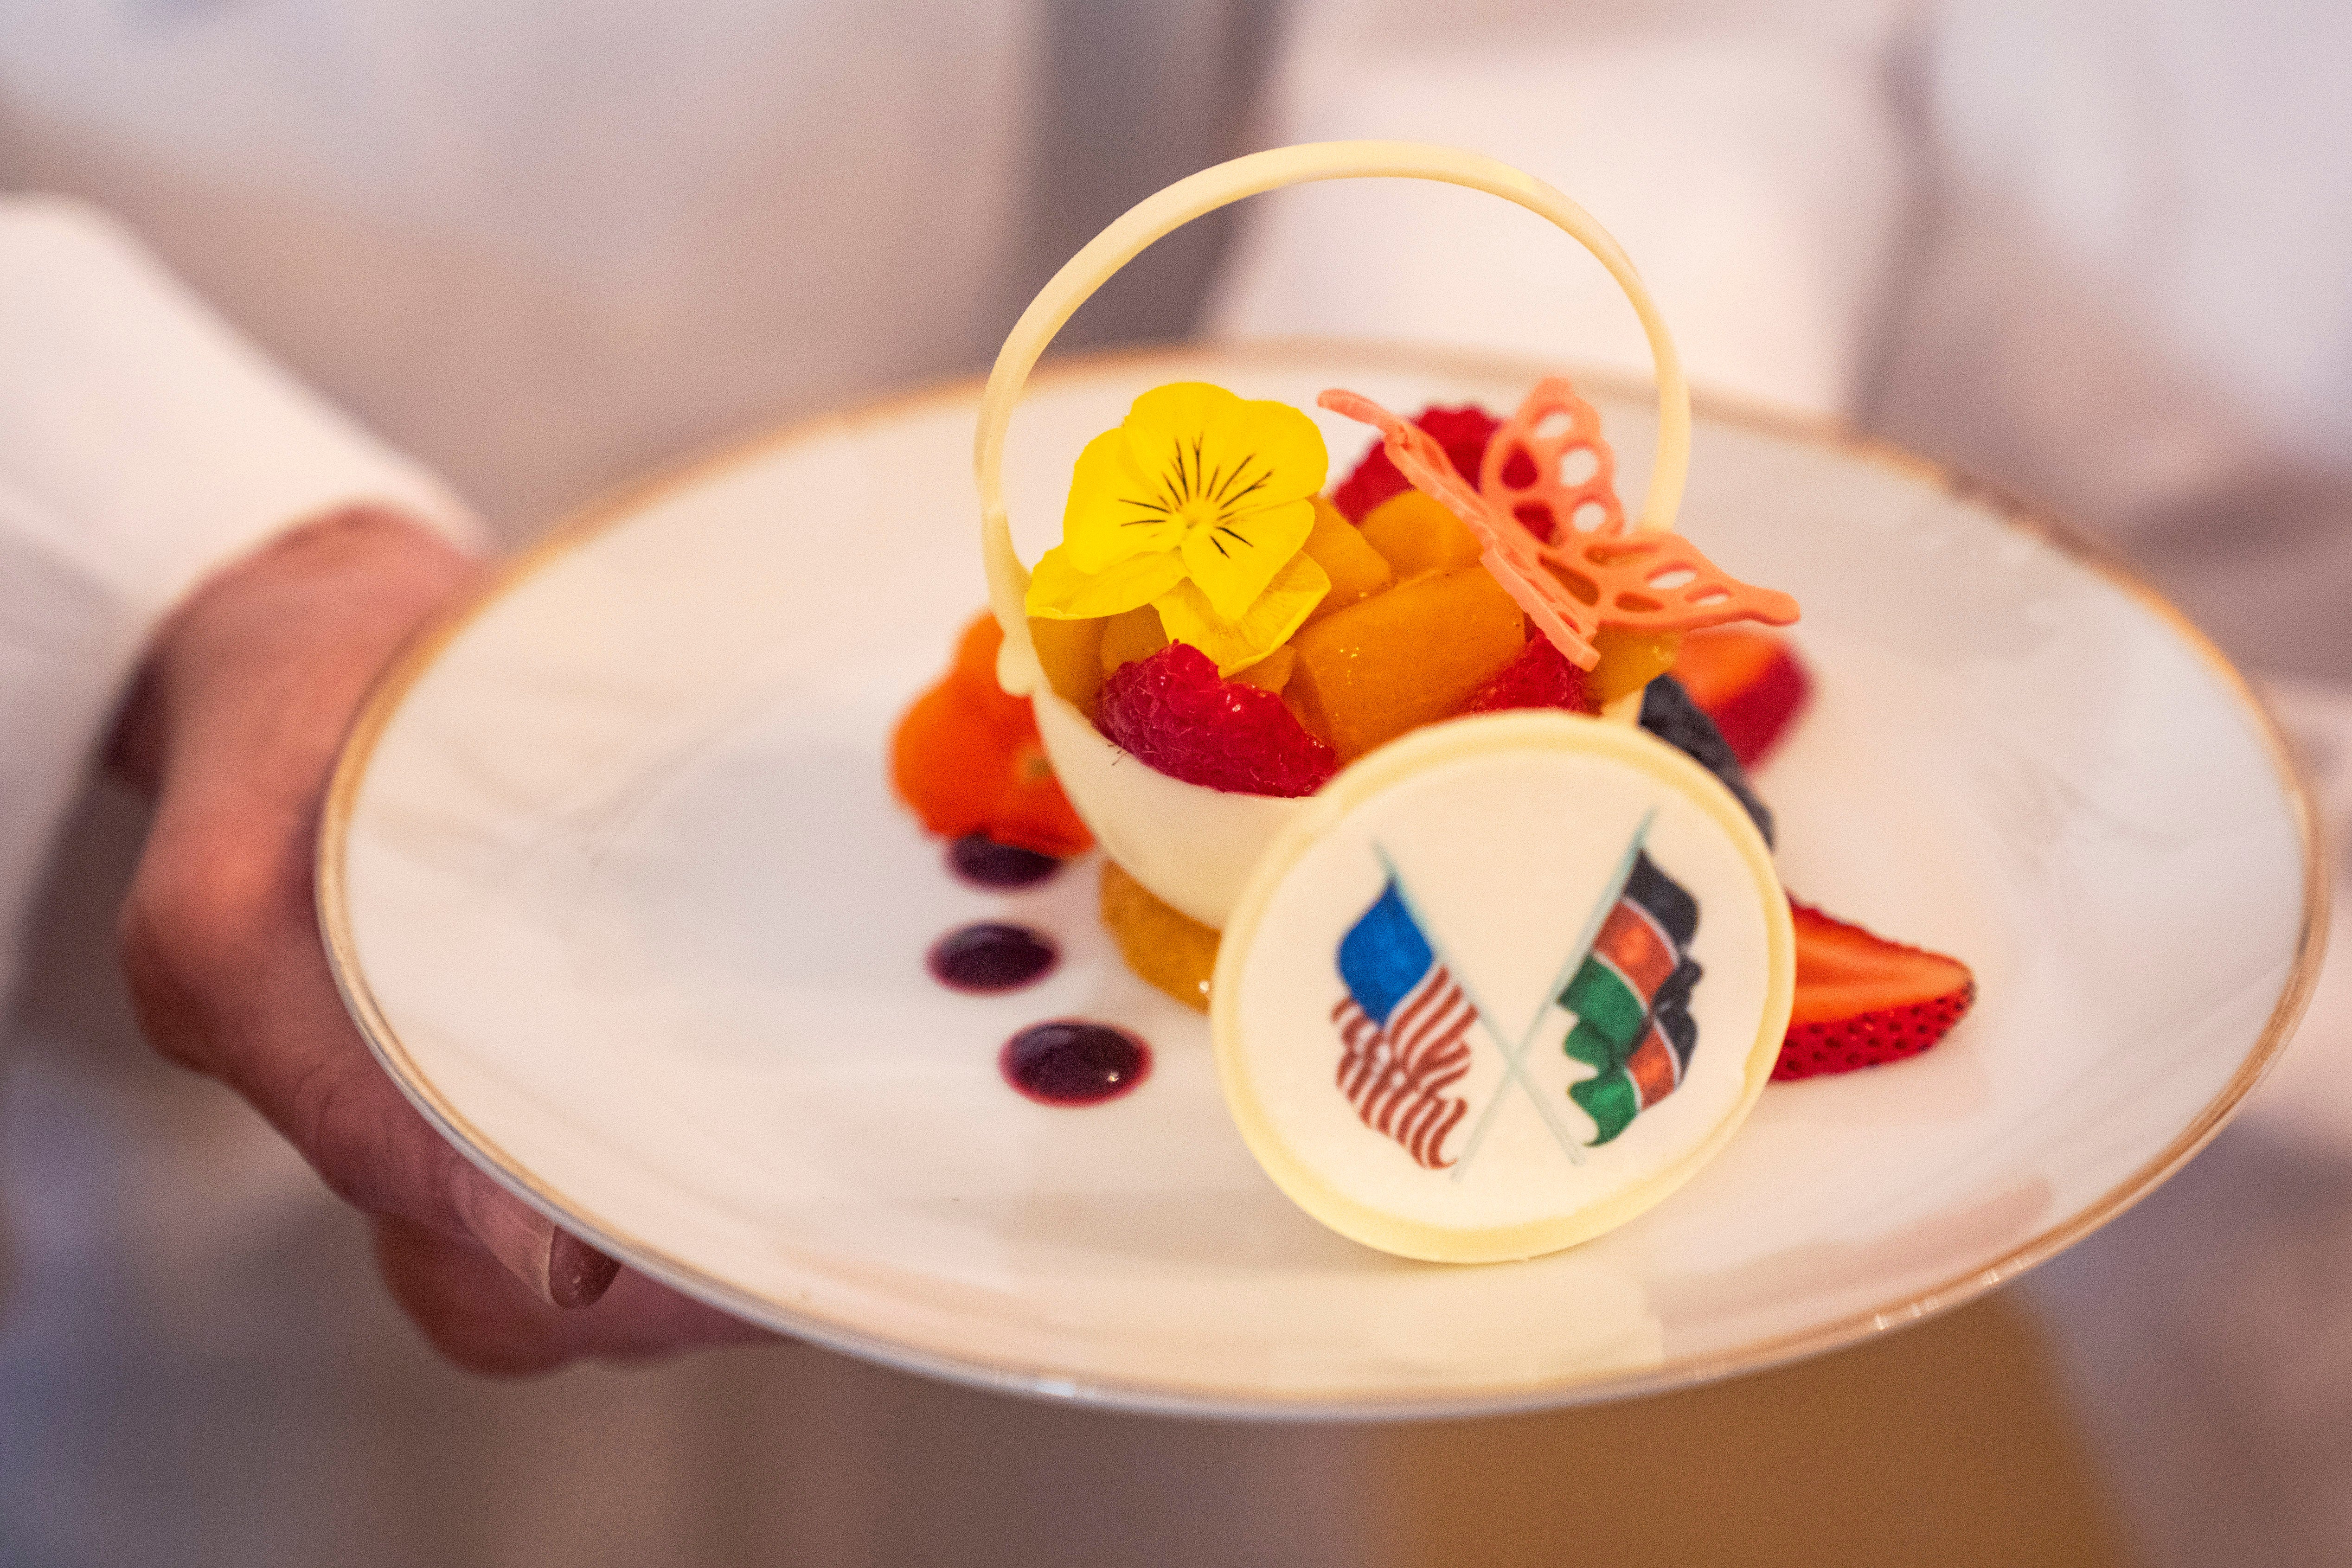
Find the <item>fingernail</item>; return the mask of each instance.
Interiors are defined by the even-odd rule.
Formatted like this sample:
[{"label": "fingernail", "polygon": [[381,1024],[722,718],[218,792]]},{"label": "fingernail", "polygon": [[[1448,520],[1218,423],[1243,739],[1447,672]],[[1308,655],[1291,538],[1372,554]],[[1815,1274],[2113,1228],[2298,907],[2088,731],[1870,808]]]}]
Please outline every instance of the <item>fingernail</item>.
[{"label": "fingernail", "polygon": [[605,1293],[621,1270],[619,1262],[559,1228],[553,1232],[549,1248],[547,1269],[547,1296],[559,1308],[574,1309],[591,1306]]},{"label": "fingernail", "polygon": [[461,1171],[457,1199],[467,1224],[478,1240],[541,1301],[563,1309],[591,1305],[607,1291],[618,1272],[619,1263],[566,1232],[544,1216],[502,1191],[487,1179]]}]

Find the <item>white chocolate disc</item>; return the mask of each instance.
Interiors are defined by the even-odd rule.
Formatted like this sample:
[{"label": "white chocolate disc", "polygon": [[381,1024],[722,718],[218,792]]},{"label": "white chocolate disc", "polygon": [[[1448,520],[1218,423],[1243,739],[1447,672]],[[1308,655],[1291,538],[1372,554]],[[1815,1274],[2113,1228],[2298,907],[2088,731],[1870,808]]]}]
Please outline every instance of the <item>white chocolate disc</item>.
[{"label": "white chocolate disc", "polygon": [[1725,1145],[1761,1092],[1782,1041],[1793,994],[1793,944],[1788,907],[1760,835],[1727,789],[1686,756],[1642,731],[1564,714],[1526,711],[1460,720],[1423,730],[1365,758],[1313,798],[1259,862],[1225,931],[1213,990],[1213,1025],[1223,1090],[1248,1146],[1278,1187],[1318,1219],[1360,1243],[1416,1259],[1471,1263],[1531,1257],[1577,1243],[1620,1225],[1666,1197]]}]

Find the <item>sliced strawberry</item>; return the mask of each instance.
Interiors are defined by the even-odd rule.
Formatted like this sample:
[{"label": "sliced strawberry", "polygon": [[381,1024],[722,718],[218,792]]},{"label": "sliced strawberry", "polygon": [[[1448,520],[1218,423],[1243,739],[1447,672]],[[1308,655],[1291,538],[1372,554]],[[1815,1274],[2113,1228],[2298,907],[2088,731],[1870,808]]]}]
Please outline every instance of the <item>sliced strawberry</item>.
[{"label": "sliced strawberry", "polygon": [[1597,712],[1589,696],[1582,675],[1547,637],[1536,636],[1519,653],[1473,693],[1459,711],[1465,715],[1514,709],[1552,707],[1584,713]]},{"label": "sliced strawberry", "polygon": [[1937,1042],[1964,1016],[1975,998],[1976,986],[1969,967],[1949,956],[1889,942],[1791,899],[1796,938],[1796,998],[1784,1044],[1771,1078],[1783,1082],[1881,1064],[1914,1056]]},{"label": "sliced strawberry", "polygon": [[1213,661],[1191,644],[1173,643],[1147,658],[1125,664],[1105,679],[1097,697],[1097,724],[1106,737],[1152,768],[1178,779],[1224,791],[1288,797],[1309,795],[1338,770],[1337,754],[1329,745],[1307,732],[1277,694],[1238,681],[1220,680]]},{"label": "sliced strawberry", "polygon": [[1670,672],[1713,720],[1743,765],[1752,767],[1771,748],[1807,701],[1811,682],[1788,638],[1741,628],[1726,627],[1686,634]]},{"label": "sliced strawberry", "polygon": [[[1500,423],[1475,403],[1455,408],[1426,407],[1412,422],[1438,440],[1461,475],[1474,488],[1477,486],[1486,446]],[[1376,442],[1348,478],[1330,494],[1334,504],[1350,522],[1360,523],[1376,506],[1412,487],[1387,455],[1383,443]]]}]

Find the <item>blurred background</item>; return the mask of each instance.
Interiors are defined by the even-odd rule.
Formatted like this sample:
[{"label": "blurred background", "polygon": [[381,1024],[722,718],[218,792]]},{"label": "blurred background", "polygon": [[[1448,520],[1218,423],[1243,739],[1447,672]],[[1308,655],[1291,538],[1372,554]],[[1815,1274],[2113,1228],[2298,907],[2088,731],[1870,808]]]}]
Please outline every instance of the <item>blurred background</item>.
[{"label": "blurred background", "polygon": [[[2304,0],[1984,4],[1256,0],[1108,5],[1082,0],[513,0],[492,10],[399,0],[50,0],[0,8],[0,192],[67,193],[113,212],[209,303],[305,380],[454,483],[509,544],[681,450],[933,379],[979,372],[1033,289],[1108,219],[1171,179],[1253,147],[1361,135],[1455,141],[1517,163],[1581,199],[1640,262],[1701,386],[1831,414],[2033,498],[2116,543],[2260,679],[2308,758],[2331,829],[2352,804],[2352,12]],[[1816,1363],[1620,1408],[1411,1427],[1274,1427],[1105,1416],[947,1388],[797,1346],[489,1384],[438,1364],[376,1287],[364,1230],[238,1101],[146,1052],[114,980],[110,925],[141,826],[129,800],[95,786],[53,862],[0,1067],[0,1563],[2305,1563],[2352,1561],[2352,994],[2330,975],[2288,1060],[2211,1150],[2124,1218],[1985,1304]],[[1519,214],[1459,192],[1381,183],[1285,192],[1192,226],[1152,251],[1082,314],[1065,348],[1206,335],[1355,334],[1504,348],[1647,371],[1646,353],[1614,287],[1517,243]]]}]

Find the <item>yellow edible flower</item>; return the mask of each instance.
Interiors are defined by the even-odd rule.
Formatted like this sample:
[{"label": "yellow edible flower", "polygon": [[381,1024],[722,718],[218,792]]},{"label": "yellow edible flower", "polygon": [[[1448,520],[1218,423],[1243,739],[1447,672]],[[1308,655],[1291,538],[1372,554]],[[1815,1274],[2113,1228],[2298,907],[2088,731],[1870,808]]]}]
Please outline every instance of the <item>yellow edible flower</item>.
[{"label": "yellow edible flower", "polygon": [[1329,589],[1328,577],[1301,549],[1313,528],[1313,497],[1322,487],[1328,458],[1319,432],[1304,413],[1275,401],[1246,401],[1214,384],[1181,382],[1139,396],[1122,424],[1089,441],[1077,461],[1066,510],[1063,542],[1039,559],[1027,595],[1027,613],[1047,619],[1091,619],[1152,604],[1169,637],[1202,649],[1227,676],[1261,660],[1288,639]]}]

